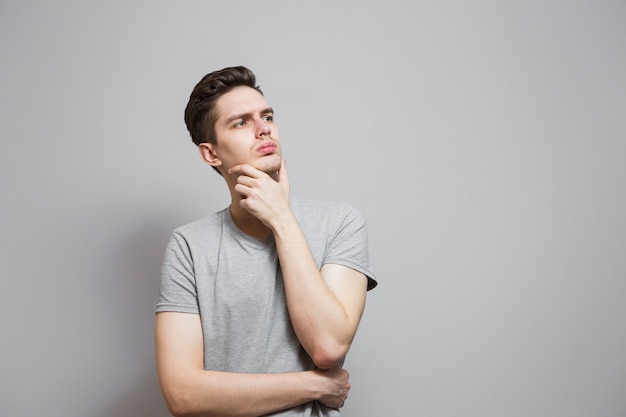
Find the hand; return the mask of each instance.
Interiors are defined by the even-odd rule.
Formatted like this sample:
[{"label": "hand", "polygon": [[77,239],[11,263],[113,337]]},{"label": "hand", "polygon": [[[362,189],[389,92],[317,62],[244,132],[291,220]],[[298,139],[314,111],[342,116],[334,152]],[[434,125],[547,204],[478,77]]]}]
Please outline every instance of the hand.
[{"label": "hand", "polygon": [[328,407],[336,409],[343,407],[349,391],[351,387],[349,380],[349,372],[341,368],[334,368],[326,370],[319,369],[313,372],[326,378],[327,386],[319,399],[320,403]]},{"label": "hand", "polygon": [[236,183],[234,189],[242,198],[239,203],[239,205],[265,224],[269,228],[287,213],[290,213],[289,202],[289,184],[286,163],[282,160],[280,169],[279,169],[276,180],[266,173],[246,164],[234,166],[228,170],[228,174],[233,175],[237,175]]}]

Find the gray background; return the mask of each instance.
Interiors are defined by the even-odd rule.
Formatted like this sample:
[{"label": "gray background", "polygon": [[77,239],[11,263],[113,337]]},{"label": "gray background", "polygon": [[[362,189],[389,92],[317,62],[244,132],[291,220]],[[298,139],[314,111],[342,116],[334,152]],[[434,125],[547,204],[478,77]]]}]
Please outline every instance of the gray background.
[{"label": "gray background", "polygon": [[625,416],[626,412],[626,5],[625,1],[533,1],[237,2],[5,1],[0,2],[1,261],[0,414],[4,416],[167,416],[155,377],[152,330],[162,251],[173,228],[228,205],[227,190],[218,175],[200,161],[184,127],[182,113],[192,87],[205,72],[242,63],[255,71],[280,125],[294,193],[304,197],[349,201],[362,210],[370,226],[371,253],[381,286],[369,294],[367,310],[347,363],[354,385],[344,416]]}]

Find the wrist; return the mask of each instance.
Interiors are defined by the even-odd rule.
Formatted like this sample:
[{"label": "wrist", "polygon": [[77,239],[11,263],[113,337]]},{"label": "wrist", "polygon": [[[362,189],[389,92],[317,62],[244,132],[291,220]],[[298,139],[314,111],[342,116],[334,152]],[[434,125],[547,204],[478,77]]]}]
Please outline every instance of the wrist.
[{"label": "wrist", "polygon": [[277,216],[275,220],[271,222],[268,226],[272,231],[275,237],[279,238],[286,235],[295,227],[300,227],[296,219],[291,210],[287,210],[287,211],[279,216]]},{"label": "wrist", "polygon": [[305,372],[306,378],[305,385],[309,391],[309,395],[311,396],[311,400],[314,400],[318,401],[323,398],[328,390],[327,383],[327,379],[322,373],[317,370],[313,370]]}]

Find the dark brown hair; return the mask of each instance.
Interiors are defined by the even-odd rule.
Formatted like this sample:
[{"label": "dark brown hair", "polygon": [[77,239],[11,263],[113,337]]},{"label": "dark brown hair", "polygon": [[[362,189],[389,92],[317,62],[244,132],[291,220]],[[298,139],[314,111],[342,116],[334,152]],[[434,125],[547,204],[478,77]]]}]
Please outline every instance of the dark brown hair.
[{"label": "dark brown hair", "polygon": [[234,88],[240,86],[247,86],[252,88],[263,94],[260,88],[256,84],[256,78],[254,73],[246,67],[241,66],[225,68],[205,75],[198,84],[194,87],[185,110],[184,119],[193,142],[197,145],[208,142],[209,143],[215,144],[217,140],[214,126],[218,116],[215,104],[219,98],[230,91]]}]

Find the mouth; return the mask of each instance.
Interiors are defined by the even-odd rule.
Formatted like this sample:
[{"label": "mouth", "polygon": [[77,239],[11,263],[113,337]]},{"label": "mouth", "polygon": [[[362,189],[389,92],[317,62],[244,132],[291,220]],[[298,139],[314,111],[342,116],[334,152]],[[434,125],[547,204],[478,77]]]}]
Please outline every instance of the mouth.
[{"label": "mouth", "polygon": [[260,154],[266,155],[271,154],[275,152],[277,148],[277,144],[270,142],[266,143],[264,143],[257,148],[257,152],[262,153]]}]

